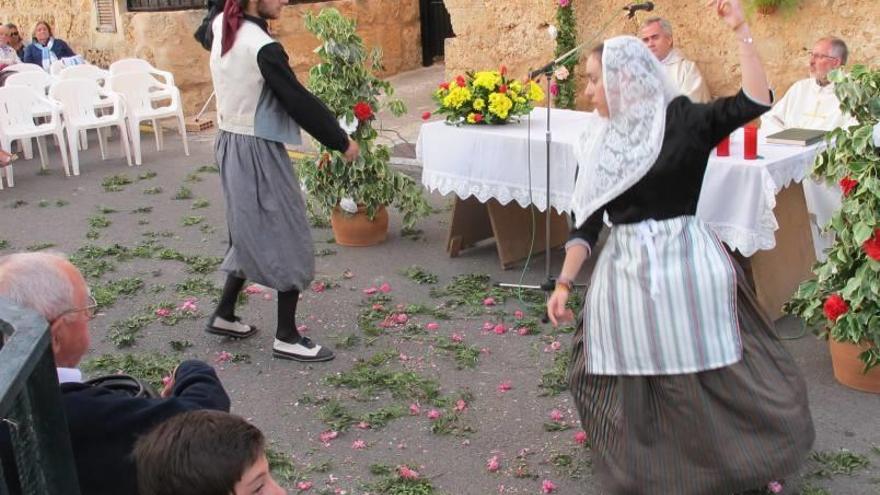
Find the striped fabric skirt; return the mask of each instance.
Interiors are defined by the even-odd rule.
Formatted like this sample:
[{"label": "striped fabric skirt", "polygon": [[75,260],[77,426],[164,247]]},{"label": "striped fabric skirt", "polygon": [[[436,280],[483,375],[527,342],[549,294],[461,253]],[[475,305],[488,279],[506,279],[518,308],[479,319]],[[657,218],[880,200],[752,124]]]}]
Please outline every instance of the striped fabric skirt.
[{"label": "striped fabric skirt", "polygon": [[774,334],[771,324],[760,308],[738,265],[733,263],[738,272],[736,294],[743,358],[735,364],[718,369],[689,374],[640,376],[595,375],[587,373],[583,343],[585,329],[582,320],[574,337],[569,383],[583,426],[592,444],[594,470],[603,488],[602,493],[701,495],[729,494],[765,486],[770,481],[788,477],[797,472],[813,444],[815,435],[808,405],[805,383],[795,362]]}]

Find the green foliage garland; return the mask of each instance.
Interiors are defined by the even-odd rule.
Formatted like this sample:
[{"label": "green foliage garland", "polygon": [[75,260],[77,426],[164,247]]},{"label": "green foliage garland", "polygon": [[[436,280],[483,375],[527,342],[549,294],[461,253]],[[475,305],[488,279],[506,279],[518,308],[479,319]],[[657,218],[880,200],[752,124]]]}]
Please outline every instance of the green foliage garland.
[{"label": "green foliage garland", "polygon": [[[561,56],[577,46],[577,29],[574,8],[570,1],[562,2],[555,0],[558,4],[556,15],[557,28],[558,32],[556,42],[555,58]],[[556,80],[558,92],[554,99],[557,108],[575,109],[576,90],[574,72],[579,57],[575,54],[562,64],[569,71],[569,76],[563,80]]]}]

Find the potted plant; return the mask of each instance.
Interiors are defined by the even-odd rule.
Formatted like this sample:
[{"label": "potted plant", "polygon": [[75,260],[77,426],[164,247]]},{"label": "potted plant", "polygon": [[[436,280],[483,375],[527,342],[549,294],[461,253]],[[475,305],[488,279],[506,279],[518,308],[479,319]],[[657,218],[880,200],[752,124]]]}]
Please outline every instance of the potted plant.
[{"label": "potted plant", "polygon": [[298,162],[299,171],[308,193],[325,214],[330,214],[336,242],[343,245],[358,246],[377,244],[387,237],[388,215],[384,207],[393,205],[404,214],[403,225],[411,228],[416,220],[427,215],[431,211],[422,193],[422,188],[411,178],[389,167],[390,155],[389,147],[375,143],[379,133],[373,126],[375,114],[382,106],[386,107],[395,115],[401,115],[407,111],[402,101],[389,98],[394,94],[391,84],[374,76],[374,72],[381,69],[381,52],[375,49],[368,56],[361,37],[357,35],[355,22],[345,17],[335,8],[324,8],[318,14],[306,13],[305,26],[322,44],[315,50],[321,61],[309,71],[309,89],[327,104],[360,147],[360,156],[351,163],[345,162],[342,154],[318,145],[318,158],[304,158]]},{"label": "potted plant", "polygon": [[766,15],[769,15],[773,14],[779,10],[786,11],[790,11],[796,8],[800,4],[801,0],[747,0],[746,5],[746,10],[751,13],[756,12]]},{"label": "potted plant", "polygon": [[832,218],[830,228],[835,234],[834,244],[827,252],[827,259],[813,267],[815,278],[802,283],[793,298],[786,306],[786,311],[798,316],[829,340],[835,377],[841,382],[856,389],[880,393],[880,278],[880,153],[872,138],[873,127],[880,119],[880,70],[872,70],[863,66],[855,66],[849,73],[834,71],[831,76],[842,110],[855,116],[859,124],[846,129],[836,129],[827,136],[833,144],[818,156],[813,168],[813,177],[839,184],[843,196],[842,207]]}]

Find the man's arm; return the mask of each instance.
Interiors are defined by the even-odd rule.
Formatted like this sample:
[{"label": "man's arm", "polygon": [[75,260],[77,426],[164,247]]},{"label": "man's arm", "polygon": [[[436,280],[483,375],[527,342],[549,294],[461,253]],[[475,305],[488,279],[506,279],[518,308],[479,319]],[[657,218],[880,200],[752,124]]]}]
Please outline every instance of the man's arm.
[{"label": "man's arm", "polygon": [[324,103],[307,90],[297,79],[289,65],[287,54],[278,42],[265,45],[258,53],[257,60],[260,71],[266,82],[292,118],[307,132],[324,145],[336,151],[345,152],[350,145],[348,136],[338,123],[337,119]]}]

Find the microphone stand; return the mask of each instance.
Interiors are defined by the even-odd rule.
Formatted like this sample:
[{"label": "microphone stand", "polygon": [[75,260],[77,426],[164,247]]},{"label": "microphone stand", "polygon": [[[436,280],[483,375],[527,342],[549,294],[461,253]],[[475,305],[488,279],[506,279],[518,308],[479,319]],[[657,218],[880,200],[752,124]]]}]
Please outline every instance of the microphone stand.
[{"label": "microphone stand", "polygon": [[[546,111],[545,142],[546,171],[545,226],[545,281],[539,285],[504,283],[496,283],[495,286],[505,288],[514,288],[534,290],[542,290],[545,294],[545,299],[549,299],[549,295],[555,289],[556,279],[551,273],[551,218],[552,218],[550,182],[551,174],[551,145],[552,141],[551,124],[551,101],[548,100]],[[543,75],[546,80],[548,98],[552,98],[550,91],[553,74],[557,68],[589,43],[593,43],[597,37],[605,32],[612,22],[621,16],[616,10],[614,14],[609,15],[604,25],[589,39],[569,51],[550,61],[539,69],[533,70],[528,73],[528,79],[533,80]],[[623,11],[629,13],[625,15],[629,19],[633,18],[635,10],[624,6]],[[547,314],[541,319],[546,324],[549,320]]]}]

